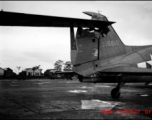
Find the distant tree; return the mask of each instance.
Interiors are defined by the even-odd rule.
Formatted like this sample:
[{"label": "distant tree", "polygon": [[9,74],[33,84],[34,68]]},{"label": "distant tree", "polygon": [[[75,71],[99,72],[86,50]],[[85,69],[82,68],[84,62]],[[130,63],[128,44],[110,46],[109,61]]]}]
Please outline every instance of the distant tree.
[{"label": "distant tree", "polygon": [[54,69],[56,69],[58,71],[62,71],[62,67],[64,63],[62,60],[59,60],[55,62],[54,65]]},{"label": "distant tree", "polygon": [[63,70],[66,71],[72,71],[72,66],[71,61],[67,61],[66,63],[65,61],[64,68]]},{"label": "distant tree", "polygon": [[32,67],[32,70],[35,70],[40,68],[40,65]]}]

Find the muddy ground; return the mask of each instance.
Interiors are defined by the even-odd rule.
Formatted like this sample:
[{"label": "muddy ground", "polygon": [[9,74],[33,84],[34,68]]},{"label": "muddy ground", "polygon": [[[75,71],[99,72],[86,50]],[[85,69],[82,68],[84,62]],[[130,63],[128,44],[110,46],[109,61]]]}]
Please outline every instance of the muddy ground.
[{"label": "muddy ground", "polygon": [[115,99],[111,98],[110,92],[117,84],[89,83],[81,83],[76,79],[72,81],[70,79],[69,81],[62,79],[51,80],[49,79],[36,79],[34,80],[0,80],[0,119],[60,119],[152,119],[152,85],[146,86],[145,87],[144,83],[140,84],[126,84],[121,90],[121,96],[119,99]]}]

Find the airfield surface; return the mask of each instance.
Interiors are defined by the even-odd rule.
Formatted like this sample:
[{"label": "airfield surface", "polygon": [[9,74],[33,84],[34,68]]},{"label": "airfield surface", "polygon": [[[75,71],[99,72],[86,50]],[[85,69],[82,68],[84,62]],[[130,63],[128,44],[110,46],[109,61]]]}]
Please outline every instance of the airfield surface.
[{"label": "airfield surface", "polygon": [[0,80],[0,119],[60,119],[152,119],[152,85],[144,86],[144,83],[140,84],[139,83],[134,85],[130,84],[125,85],[121,90],[121,97],[117,100],[112,99],[110,93],[112,88],[114,88],[116,84],[90,83],[81,83],[76,79],[72,80],[58,79],[53,80],[49,79],[35,79],[31,80]]}]

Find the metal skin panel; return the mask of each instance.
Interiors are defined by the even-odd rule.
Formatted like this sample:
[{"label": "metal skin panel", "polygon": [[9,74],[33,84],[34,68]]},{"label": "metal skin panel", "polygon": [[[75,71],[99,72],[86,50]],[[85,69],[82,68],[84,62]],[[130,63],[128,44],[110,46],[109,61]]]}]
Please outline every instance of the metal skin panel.
[{"label": "metal skin panel", "polygon": [[98,56],[98,40],[93,41],[92,38],[94,38],[94,33],[91,33],[87,30],[82,30],[81,33],[82,31],[81,35],[78,35],[78,30],[77,33],[77,38],[76,36],[77,44],[78,52],[76,57],[75,64],[80,64],[85,63],[91,61],[97,60]]},{"label": "metal skin panel", "polygon": [[77,50],[71,50],[71,54],[70,52],[71,56],[71,62],[73,66],[75,63],[76,58],[77,54]]},{"label": "metal skin panel", "polygon": [[86,76],[96,73],[96,70],[95,72],[93,62],[87,62],[89,63],[85,63],[76,67],[72,67],[74,68],[72,70],[77,73],[81,75]]},{"label": "metal skin panel", "polygon": [[100,67],[101,67],[100,62],[98,59],[97,61],[93,61],[94,69],[96,72],[97,72]]}]

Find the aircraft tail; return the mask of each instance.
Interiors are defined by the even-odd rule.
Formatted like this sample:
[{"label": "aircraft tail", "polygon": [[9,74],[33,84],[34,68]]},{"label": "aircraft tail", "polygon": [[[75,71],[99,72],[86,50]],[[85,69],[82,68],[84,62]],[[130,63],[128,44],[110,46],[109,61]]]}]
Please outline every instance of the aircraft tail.
[{"label": "aircraft tail", "polygon": [[[125,51],[125,46],[115,31],[111,25],[110,25],[103,28],[91,28],[85,29],[87,28],[78,27],[78,29],[76,35],[77,49],[77,53],[75,57],[75,61],[74,64],[76,65],[101,59],[105,59],[111,57],[112,57],[123,54],[127,51]],[[99,13],[89,12],[82,12],[92,17],[92,20],[107,21],[109,20],[104,16]]]},{"label": "aircraft tail", "polygon": [[[107,26],[106,28],[103,28],[103,31],[101,27],[102,32],[101,30],[100,35],[101,33],[100,38],[100,40],[99,43],[100,41],[99,45],[100,43],[99,54],[99,59],[102,59],[115,56],[122,54],[126,53],[125,52],[125,46],[119,37],[114,29],[111,25]],[[103,15],[99,14],[101,13],[87,12],[83,12],[86,14],[92,16],[92,20],[107,21],[108,21],[107,17]]]}]

